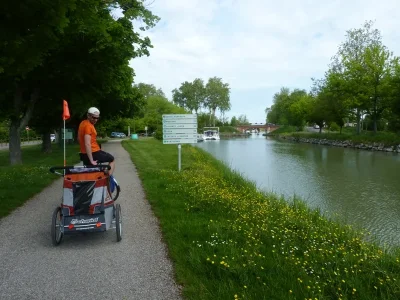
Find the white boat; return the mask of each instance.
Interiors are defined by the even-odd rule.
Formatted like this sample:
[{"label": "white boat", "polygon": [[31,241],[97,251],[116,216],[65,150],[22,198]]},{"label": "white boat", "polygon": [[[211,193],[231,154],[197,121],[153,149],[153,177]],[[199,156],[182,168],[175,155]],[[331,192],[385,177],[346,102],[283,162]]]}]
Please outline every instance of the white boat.
[{"label": "white boat", "polygon": [[203,136],[204,141],[209,140],[220,140],[219,131],[219,127],[204,127]]}]

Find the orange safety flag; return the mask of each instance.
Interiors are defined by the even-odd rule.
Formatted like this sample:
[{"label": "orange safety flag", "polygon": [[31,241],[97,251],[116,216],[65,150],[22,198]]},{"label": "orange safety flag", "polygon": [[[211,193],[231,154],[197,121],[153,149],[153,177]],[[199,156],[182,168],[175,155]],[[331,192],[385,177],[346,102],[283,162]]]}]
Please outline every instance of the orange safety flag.
[{"label": "orange safety flag", "polygon": [[65,100],[63,100],[63,120],[66,120],[70,118],[70,114],[67,101]]}]

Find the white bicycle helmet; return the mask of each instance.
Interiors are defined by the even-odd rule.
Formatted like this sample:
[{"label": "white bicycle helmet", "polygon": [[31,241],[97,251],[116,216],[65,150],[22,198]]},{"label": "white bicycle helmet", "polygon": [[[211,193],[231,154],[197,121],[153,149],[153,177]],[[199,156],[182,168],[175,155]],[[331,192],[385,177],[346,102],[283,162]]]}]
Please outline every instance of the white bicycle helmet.
[{"label": "white bicycle helmet", "polygon": [[88,110],[88,112],[89,114],[98,115],[100,114],[100,111],[95,107],[90,107]]}]

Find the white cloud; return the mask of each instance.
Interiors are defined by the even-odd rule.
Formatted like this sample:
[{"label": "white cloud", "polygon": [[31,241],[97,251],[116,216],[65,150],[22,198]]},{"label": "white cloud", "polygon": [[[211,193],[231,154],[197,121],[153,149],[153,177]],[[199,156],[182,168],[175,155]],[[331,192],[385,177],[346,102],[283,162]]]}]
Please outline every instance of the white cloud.
[{"label": "white cloud", "polygon": [[148,33],[154,47],[150,52],[150,56],[134,59],[131,64],[136,73],[135,82],[151,83],[163,89],[167,96],[171,97],[171,90],[180,86],[183,81],[203,78],[206,82],[209,77],[218,76],[230,84],[232,109],[227,115],[231,116],[245,113],[251,122],[262,122],[265,118],[264,109],[272,104],[272,96],[283,86],[296,87],[309,89],[312,77],[320,78],[323,74],[340,44],[345,38],[346,30],[361,27],[365,20],[376,20],[375,27],[381,31],[384,42],[396,55],[400,55],[400,46],[397,42],[399,37],[400,19],[396,15],[400,7],[398,0],[383,0],[378,2],[370,0],[307,1],[285,0],[276,1],[258,0],[156,0],[148,8],[162,19],[160,23]]}]

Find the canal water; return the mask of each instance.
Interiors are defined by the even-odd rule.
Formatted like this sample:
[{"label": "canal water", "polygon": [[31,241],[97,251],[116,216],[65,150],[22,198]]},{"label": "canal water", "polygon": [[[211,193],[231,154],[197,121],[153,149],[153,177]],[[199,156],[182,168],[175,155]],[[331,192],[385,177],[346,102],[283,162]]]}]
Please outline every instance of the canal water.
[{"label": "canal water", "polygon": [[366,229],[376,236],[379,242],[390,246],[400,246],[400,154],[367,151],[317,145],[286,142],[253,134],[250,138],[200,142],[196,145],[205,150],[229,166],[257,184],[260,189],[288,197],[300,196],[311,208],[318,208],[327,215],[338,217],[346,223]]}]

